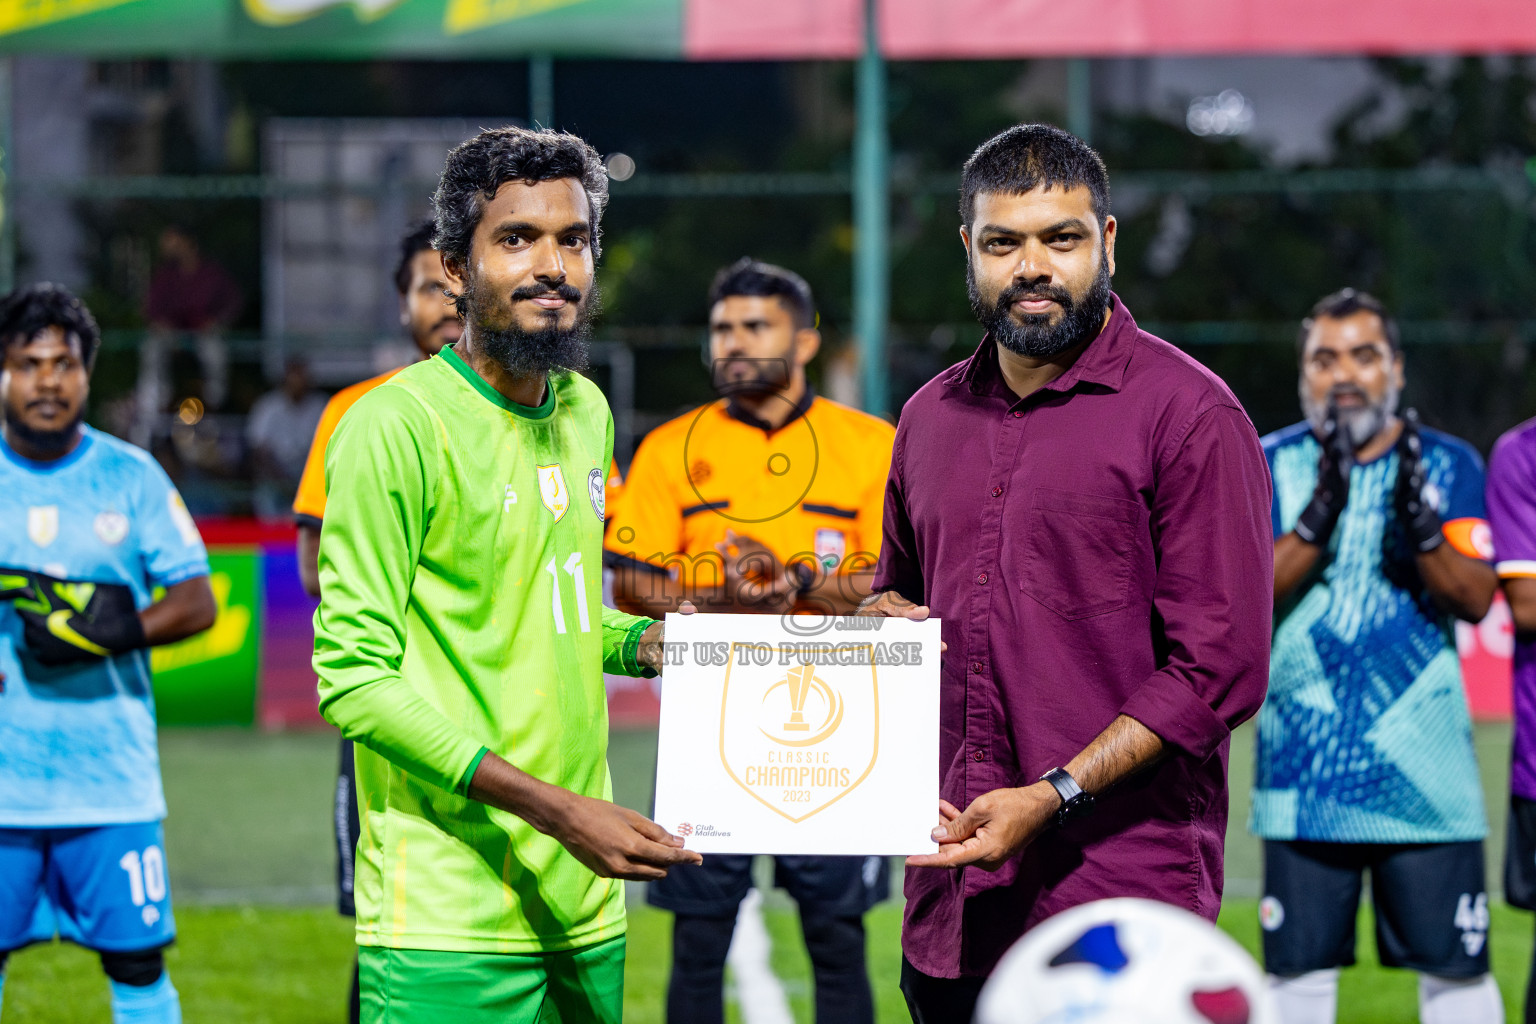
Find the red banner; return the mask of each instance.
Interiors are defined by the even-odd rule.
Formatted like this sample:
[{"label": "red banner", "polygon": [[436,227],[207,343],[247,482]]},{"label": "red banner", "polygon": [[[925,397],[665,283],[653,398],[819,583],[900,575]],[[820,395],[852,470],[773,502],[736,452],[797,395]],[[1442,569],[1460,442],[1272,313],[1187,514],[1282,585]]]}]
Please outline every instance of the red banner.
[{"label": "red banner", "polygon": [[[1301,53],[1306,54],[1516,52],[1536,50],[1536,10],[1528,0],[1374,0],[1074,0],[879,0],[881,50],[891,59],[1025,58],[1035,56],[1116,56],[1172,54]],[[852,58],[863,50],[863,0],[685,0],[683,50],[690,60]]]},{"label": "red banner", "polygon": [[1343,4],[1335,0],[1074,0],[880,0],[882,50],[892,59],[984,58],[1169,54],[1300,53],[1372,53],[1510,52],[1536,50],[1536,9],[1526,0],[1357,0]]},{"label": "red banner", "polygon": [[1514,630],[1509,608],[1502,595],[1498,593],[1488,615],[1477,625],[1458,621],[1456,627],[1457,645],[1461,660],[1468,701],[1472,716],[1477,720],[1509,720],[1512,716],[1512,655],[1514,643]]},{"label": "red banner", "polygon": [[800,59],[850,59],[863,51],[863,3],[859,0],[775,0],[769,4],[756,0],[686,0],[684,7],[684,52],[691,60]]}]

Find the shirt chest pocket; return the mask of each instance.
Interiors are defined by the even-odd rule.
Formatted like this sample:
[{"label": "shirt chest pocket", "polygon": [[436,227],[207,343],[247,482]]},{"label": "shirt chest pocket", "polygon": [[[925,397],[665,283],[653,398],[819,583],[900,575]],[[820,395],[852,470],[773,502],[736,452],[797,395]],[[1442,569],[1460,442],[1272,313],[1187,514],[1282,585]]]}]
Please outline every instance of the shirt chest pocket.
[{"label": "shirt chest pocket", "polygon": [[1137,502],[1116,498],[1041,488],[1036,490],[1022,523],[1022,539],[1018,551],[1018,586],[1024,594],[1066,619],[1080,619],[1116,611],[1130,603],[1132,576],[1140,535],[1145,533],[1145,509]]}]

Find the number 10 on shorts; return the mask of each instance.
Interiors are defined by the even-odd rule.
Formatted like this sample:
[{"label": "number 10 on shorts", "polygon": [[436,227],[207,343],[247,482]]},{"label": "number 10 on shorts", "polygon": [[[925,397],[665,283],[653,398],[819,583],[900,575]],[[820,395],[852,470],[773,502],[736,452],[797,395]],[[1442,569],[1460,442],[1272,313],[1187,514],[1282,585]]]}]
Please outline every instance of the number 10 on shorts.
[{"label": "number 10 on shorts", "polygon": [[159,920],[160,912],[153,904],[164,900],[167,892],[163,853],[158,845],[150,845],[142,851],[128,850],[119,861],[119,866],[127,875],[131,901],[135,906],[142,907],[145,926],[152,926]]}]

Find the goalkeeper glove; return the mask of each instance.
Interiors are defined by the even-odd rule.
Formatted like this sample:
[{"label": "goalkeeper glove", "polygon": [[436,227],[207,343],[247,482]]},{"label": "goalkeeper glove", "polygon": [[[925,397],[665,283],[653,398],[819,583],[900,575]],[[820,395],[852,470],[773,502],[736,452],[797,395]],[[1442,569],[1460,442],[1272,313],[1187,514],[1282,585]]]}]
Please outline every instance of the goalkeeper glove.
[{"label": "goalkeeper glove", "polygon": [[132,590],[125,585],[62,580],[45,574],[0,567],[0,600],[11,600],[22,620],[24,643],[39,663],[51,666],[94,660],[148,646]]},{"label": "goalkeeper glove", "polygon": [[1427,553],[1438,547],[1445,539],[1437,509],[1425,496],[1427,481],[1423,459],[1423,445],[1416,411],[1410,408],[1404,412],[1402,433],[1397,443],[1398,471],[1394,497],[1397,511],[1409,543],[1417,553]]},{"label": "goalkeeper glove", "polygon": [[1350,472],[1354,464],[1354,453],[1347,429],[1341,422],[1336,410],[1331,405],[1322,432],[1317,480],[1313,496],[1298,518],[1293,531],[1306,543],[1325,548],[1347,503]]}]

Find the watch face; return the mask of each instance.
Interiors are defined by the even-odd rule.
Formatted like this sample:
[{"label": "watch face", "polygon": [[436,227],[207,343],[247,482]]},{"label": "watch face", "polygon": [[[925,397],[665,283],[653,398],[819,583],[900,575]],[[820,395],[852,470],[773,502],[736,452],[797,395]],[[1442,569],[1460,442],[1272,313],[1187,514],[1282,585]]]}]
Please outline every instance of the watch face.
[{"label": "watch face", "polygon": [[1071,800],[1066,801],[1058,813],[1059,818],[1063,822],[1087,816],[1094,807],[1094,798],[1086,792],[1079,791]]}]

